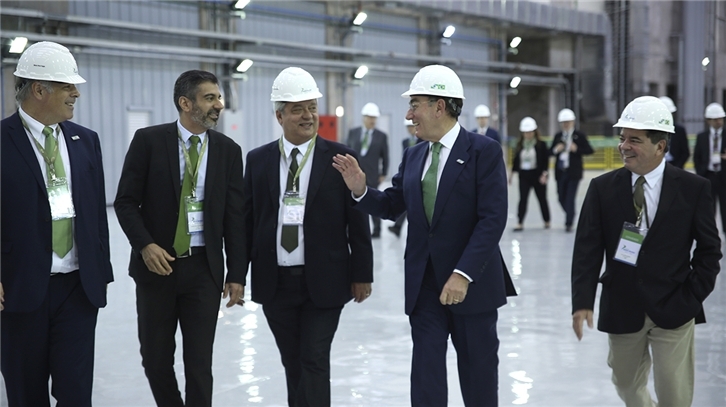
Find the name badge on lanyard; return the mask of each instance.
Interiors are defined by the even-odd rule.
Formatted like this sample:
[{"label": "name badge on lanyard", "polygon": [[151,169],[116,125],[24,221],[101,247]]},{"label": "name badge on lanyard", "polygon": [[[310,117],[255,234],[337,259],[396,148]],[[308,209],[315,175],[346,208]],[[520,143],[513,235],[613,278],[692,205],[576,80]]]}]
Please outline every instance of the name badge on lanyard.
[{"label": "name badge on lanyard", "polygon": [[305,209],[305,198],[300,196],[296,191],[288,191],[284,193],[283,202],[283,225],[303,225]]},{"label": "name badge on lanyard", "polygon": [[57,177],[48,181],[47,190],[52,220],[60,220],[75,217],[75,212],[72,197],[66,177]]},{"label": "name badge on lanyard", "polygon": [[636,225],[625,221],[623,227],[617,250],[613,259],[632,266],[637,266],[637,261],[642,244],[647,234],[648,228],[642,225]]}]

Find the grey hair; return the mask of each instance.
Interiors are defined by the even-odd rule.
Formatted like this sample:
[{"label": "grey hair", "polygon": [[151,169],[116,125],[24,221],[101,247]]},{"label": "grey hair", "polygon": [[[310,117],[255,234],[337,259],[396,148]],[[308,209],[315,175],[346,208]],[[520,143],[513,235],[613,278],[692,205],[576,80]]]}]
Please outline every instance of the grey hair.
[{"label": "grey hair", "polygon": [[274,103],[273,101],[274,111],[277,112],[283,112],[284,109],[287,103],[288,102],[280,101],[275,101]]},{"label": "grey hair", "polygon": [[15,97],[17,104],[21,104],[24,100],[28,98],[31,92],[32,83],[37,82],[49,93],[53,93],[53,88],[52,83],[48,81],[34,80],[29,79],[25,78],[15,77]]}]

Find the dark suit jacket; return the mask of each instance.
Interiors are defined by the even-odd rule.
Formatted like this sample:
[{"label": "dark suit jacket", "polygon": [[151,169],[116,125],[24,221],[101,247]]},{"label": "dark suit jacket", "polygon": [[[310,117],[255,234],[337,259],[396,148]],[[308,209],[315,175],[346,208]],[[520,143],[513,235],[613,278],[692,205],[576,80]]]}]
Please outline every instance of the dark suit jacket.
[{"label": "dark suit jacket", "polygon": [[[549,166],[549,152],[547,148],[546,143],[542,141],[538,141],[535,145],[536,157],[536,166],[535,170],[540,174],[548,170]],[[521,171],[521,159],[520,155],[521,149],[515,147],[515,153],[514,151],[512,170],[515,172]]]},{"label": "dark suit jacket", "polygon": [[[574,248],[572,268],[572,295],[573,311],[594,308],[598,281],[602,284],[598,330],[614,334],[633,333],[643,328],[645,313],[661,328],[674,329],[695,318],[697,322],[705,322],[702,303],[714,288],[716,277],[720,270],[721,244],[716,226],[710,191],[709,181],[670,165],[666,165],[657,213],[641,248],[636,268],[614,260],[624,222],[636,223],[636,215],[633,203],[630,171],[624,168],[612,171],[596,178],[591,182],[581,211]],[[600,275],[604,253],[606,270]],[[695,239],[696,247],[691,257],[691,248]]]},{"label": "dark suit jacket", "polygon": [[[141,129],[136,132],[126,156],[114,206],[121,226],[130,242],[132,250],[128,273],[137,281],[149,281],[160,277],[148,270],[141,256],[141,249],[151,243],[156,243],[172,256],[176,254],[173,247],[179,209],[181,190],[177,123],[173,122]],[[226,256],[227,273],[226,282],[243,284],[247,265],[243,210],[243,166],[241,148],[231,139],[219,132],[208,130],[207,160],[204,205],[204,234],[208,263],[215,282],[221,292],[224,282],[224,259],[222,251],[223,245]]]},{"label": "dark suit jacket", "polygon": [[[311,299],[317,307],[326,308],[342,306],[352,298],[351,282],[368,283],[373,281],[373,257],[368,217],[352,208],[353,201],[351,195],[338,171],[332,165],[332,157],[337,154],[356,154],[341,144],[317,137],[313,157],[309,184],[306,196],[303,230],[305,239],[305,277]],[[245,215],[247,222],[247,249],[252,266],[251,270],[252,300],[263,305],[273,300],[277,286],[277,229],[280,200],[280,153],[278,140],[248,152],[245,178]]]},{"label": "dark suit jacket", "polygon": [[[705,177],[707,172],[710,161],[710,144],[709,140],[710,136],[710,129],[709,129],[697,134],[696,143],[694,147],[693,158],[694,166],[697,174]],[[724,167],[726,160],[721,159],[721,171],[718,172],[722,177],[726,177],[726,167]],[[721,151],[722,155],[726,150],[726,140],[722,140]],[[726,135],[726,131],[722,131],[722,138]]]},{"label": "dark suit jacket", "polygon": [[367,178],[366,182],[368,186],[377,187],[379,184],[379,176],[386,176],[389,164],[389,153],[387,139],[387,135],[374,127],[366,156],[361,156],[363,126],[349,130],[347,145],[357,153],[356,157],[359,157],[359,164],[365,173]]},{"label": "dark suit jacket", "polygon": [[672,160],[670,163],[676,167],[683,168],[685,164],[690,156],[690,152],[688,144],[687,134],[685,128],[679,124],[675,124],[675,133],[671,135],[669,150]]},{"label": "dark suit jacket", "polygon": [[[38,308],[44,300],[49,283],[52,260],[52,225],[50,208],[44,179],[32,145],[17,112],[1,122],[2,151],[2,282],[5,295],[5,311],[10,312],[29,312]],[[110,258],[103,166],[98,133],[66,120],[60,124],[67,146],[71,169],[72,194],[76,215],[73,228],[79,263],[79,273],[82,285],[87,297],[95,307],[104,307],[106,303],[106,284],[114,280]]]},{"label": "dark suit jacket", "polygon": [[[501,144],[501,138],[497,130],[494,129],[490,127],[487,127],[487,131],[484,135],[496,141]],[[475,129],[473,132],[478,134],[478,129]]]},{"label": "dark suit jacket", "polygon": [[[559,179],[565,171],[571,180],[577,180],[582,179],[583,173],[583,156],[593,154],[594,151],[590,145],[585,134],[578,130],[574,130],[571,141],[577,145],[577,152],[569,152],[569,164],[568,169],[564,170],[555,165],[555,177],[557,181]],[[554,151],[555,147],[562,142],[562,132],[558,132],[554,137],[550,149],[550,153],[559,161],[559,154]]]},{"label": "dark suit jacket", "polygon": [[370,188],[356,207],[375,216],[393,220],[407,209],[409,226],[405,256],[405,308],[407,315],[412,312],[417,300],[427,263],[431,260],[438,286],[441,290],[455,268],[459,269],[473,279],[465,301],[450,308],[455,314],[471,314],[494,310],[506,302],[506,295],[514,295],[514,289],[500,253],[499,244],[507,219],[507,183],[501,147],[494,140],[461,129],[446,163],[438,187],[434,212],[431,226],[426,217],[423,205],[421,179],[430,143],[421,143],[407,149],[398,172],[392,179],[393,186],[381,192]]}]

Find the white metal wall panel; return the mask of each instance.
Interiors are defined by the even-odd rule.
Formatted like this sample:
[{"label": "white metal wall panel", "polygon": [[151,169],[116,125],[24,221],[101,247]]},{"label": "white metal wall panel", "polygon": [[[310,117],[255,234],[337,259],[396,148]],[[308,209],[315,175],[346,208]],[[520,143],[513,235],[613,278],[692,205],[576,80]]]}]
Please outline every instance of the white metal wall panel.
[{"label": "white metal wall panel", "polygon": [[[485,61],[489,60],[490,49],[496,49],[498,43],[488,42],[488,35],[485,30],[465,27],[455,25],[457,30],[451,39],[451,45],[441,44],[441,54],[443,57]],[[442,24],[442,32],[447,24]]]},{"label": "white metal wall panel", "polygon": [[413,18],[409,18],[397,16],[386,15],[370,12],[363,28],[363,32],[358,34],[348,34],[353,36],[352,47],[358,49],[397,52],[409,54],[417,54],[417,20]]}]

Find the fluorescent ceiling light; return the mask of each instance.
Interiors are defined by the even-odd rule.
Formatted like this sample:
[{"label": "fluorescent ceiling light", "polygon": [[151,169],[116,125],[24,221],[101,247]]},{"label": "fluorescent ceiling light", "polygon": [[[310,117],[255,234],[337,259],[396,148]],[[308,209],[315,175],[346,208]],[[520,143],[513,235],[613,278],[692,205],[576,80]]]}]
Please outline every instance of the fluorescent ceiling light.
[{"label": "fluorescent ceiling light", "polygon": [[354,25],[359,26],[367,19],[367,15],[366,13],[361,11],[357,14],[352,23]]},{"label": "fluorescent ceiling light", "polygon": [[343,117],[344,115],[344,107],[342,106],[337,106],[335,110],[335,115],[338,117]]},{"label": "fluorescent ceiling light", "polygon": [[28,41],[29,40],[25,37],[17,37],[12,41],[9,52],[18,54],[23,52]]},{"label": "fluorescent ceiling light", "polygon": [[245,59],[237,66],[236,70],[243,73],[247,71],[253,64],[253,61],[250,59]]},{"label": "fluorescent ceiling light", "polygon": [[446,27],[442,35],[445,38],[451,38],[451,37],[454,33],[456,29],[453,25],[450,25]]},{"label": "fluorescent ceiling light", "polygon": [[517,76],[513,78],[512,79],[510,82],[510,88],[514,88],[513,89],[518,87],[521,81],[521,78]]},{"label": "fluorescent ceiling light", "polygon": [[356,71],[354,75],[354,78],[357,79],[362,79],[368,72],[368,67],[364,65],[361,65]]},{"label": "fluorescent ceiling light", "polygon": [[250,2],[252,0],[238,0],[235,4],[234,8],[240,10],[244,9]]},{"label": "fluorescent ceiling light", "polygon": [[510,45],[511,48],[517,48],[519,44],[520,45],[522,41],[521,37],[517,37],[519,36],[515,37],[511,40]]}]

